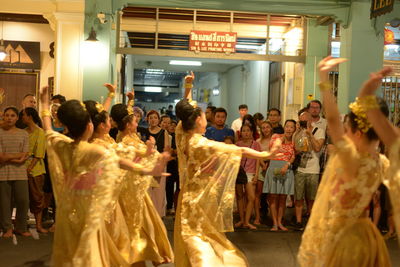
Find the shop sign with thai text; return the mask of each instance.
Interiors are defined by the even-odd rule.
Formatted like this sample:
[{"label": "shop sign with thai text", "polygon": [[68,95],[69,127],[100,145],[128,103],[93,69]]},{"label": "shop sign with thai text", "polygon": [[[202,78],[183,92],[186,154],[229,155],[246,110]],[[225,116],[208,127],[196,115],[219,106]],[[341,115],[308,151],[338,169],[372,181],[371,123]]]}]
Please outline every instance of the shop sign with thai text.
[{"label": "shop sign with thai text", "polygon": [[235,49],[237,40],[237,33],[232,32],[200,31],[191,31],[190,35],[189,50],[199,52],[212,52],[231,53],[235,53]]},{"label": "shop sign with thai text", "polygon": [[387,13],[392,11],[393,9],[394,4],[394,0],[372,0],[370,17],[371,19]]}]

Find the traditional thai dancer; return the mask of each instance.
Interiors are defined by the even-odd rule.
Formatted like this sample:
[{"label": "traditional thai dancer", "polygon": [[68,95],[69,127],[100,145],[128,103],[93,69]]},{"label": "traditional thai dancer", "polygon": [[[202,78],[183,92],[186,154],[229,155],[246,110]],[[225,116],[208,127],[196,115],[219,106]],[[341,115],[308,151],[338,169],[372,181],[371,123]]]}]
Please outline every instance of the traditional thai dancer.
[{"label": "traditional thai dancer", "polygon": [[66,126],[70,137],[52,131],[49,107],[48,87],[44,87],[40,94],[43,123],[43,128],[45,129],[48,146],[49,163],[54,193],[57,205],[57,217],[53,248],[52,265],[57,266],[114,266],[119,263],[112,262],[111,254],[118,250],[113,240],[110,240],[106,227],[107,218],[113,214],[113,207],[118,197],[118,190],[121,185],[121,178],[120,167],[130,171],[138,172],[142,175],[160,175],[165,167],[165,161],[161,161],[152,171],[133,162],[134,158],[128,159],[122,159],[116,155],[114,151],[87,142],[93,133],[93,125],[90,120],[90,116],[82,103],[76,100],[70,100],[61,105],[57,113],[61,123]]},{"label": "traditional thai dancer", "polygon": [[[171,262],[174,260],[173,250],[169,242],[166,229],[151,200],[148,193],[148,189],[152,183],[156,183],[151,175],[141,176],[133,172],[127,172],[128,178],[124,180],[119,199],[120,205],[129,229],[131,241],[131,247],[133,251],[133,256],[129,261],[137,266],[145,266],[144,261],[151,261],[156,265]],[[132,147],[136,150],[136,154],[141,157],[140,164],[149,168],[154,165],[157,159],[158,152],[148,153],[150,147],[154,148],[154,140],[150,140],[145,144],[138,136],[136,131],[138,125],[136,118],[133,114],[134,96],[134,90],[128,93],[129,100],[128,105],[118,104],[112,107],[111,115],[119,130],[118,138],[120,147],[127,148]],[[97,143],[103,142],[97,139],[107,133],[99,128],[100,132],[93,141]]]},{"label": "traditional thai dancer", "polygon": [[392,68],[386,67],[375,73],[371,73],[369,80],[366,81],[360,90],[357,101],[366,113],[368,120],[386,147],[389,152],[390,168],[389,174],[383,183],[388,187],[390,196],[391,205],[391,209],[389,212],[389,220],[394,220],[397,234],[400,235],[400,197],[399,199],[400,191],[400,131],[392,125],[384,114],[380,111],[377,98],[375,95],[376,90],[380,87],[383,78],[392,72]]},{"label": "traditional thai dancer", "polygon": [[[377,152],[379,140],[375,132],[368,124],[365,113],[357,102],[350,104],[350,111],[347,119],[343,125],[332,91],[332,86],[327,75],[338,65],[346,59],[328,57],[319,62],[320,89],[326,112],[326,117],[332,140],[335,146],[335,153],[330,159],[326,168],[319,187],[312,213],[302,238],[298,259],[300,266],[312,267],[331,266],[390,266],[389,255],[384,241],[379,231],[367,216],[370,201],[386,174],[389,163],[386,157]],[[387,116],[388,108],[381,98],[376,106]]]},{"label": "traditional thai dancer", "polygon": [[235,146],[209,140],[202,136],[205,132],[207,123],[205,114],[192,99],[191,94],[192,82],[194,77],[193,73],[185,77],[185,86],[186,90],[184,99],[177,103],[176,108],[177,117],[181,120],[176,130],[176,138],[179,166],[179,173],[181,181],[181,187],[175,221],[174,238],[175,264],[180,267],[191,266],[249,266],[245,256],[228,240],[223,232],[233,231],[232,216],[232,211],[235,193],[235,183],[242,155],[249,158],[264,159],[270,158],[275,153],[260,152],[244,147]]}]

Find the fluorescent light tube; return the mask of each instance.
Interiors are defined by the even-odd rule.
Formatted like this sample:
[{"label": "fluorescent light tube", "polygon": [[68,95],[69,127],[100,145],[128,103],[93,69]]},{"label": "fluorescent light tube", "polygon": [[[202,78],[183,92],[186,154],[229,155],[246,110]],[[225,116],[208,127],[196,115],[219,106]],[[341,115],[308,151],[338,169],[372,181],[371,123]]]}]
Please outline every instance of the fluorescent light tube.
[{"label": "fluorescent light tube", "polygon": [[162,92],[162,87],[144,87],[144,91],[147,92],[159,93]]},{"label": "fluorescent light tube", "polygon": [[202,62],[198,61],[191,61],[175,60],[170,60],[169,63],[171,65],[177,65],[194,66],[202,66]]}]

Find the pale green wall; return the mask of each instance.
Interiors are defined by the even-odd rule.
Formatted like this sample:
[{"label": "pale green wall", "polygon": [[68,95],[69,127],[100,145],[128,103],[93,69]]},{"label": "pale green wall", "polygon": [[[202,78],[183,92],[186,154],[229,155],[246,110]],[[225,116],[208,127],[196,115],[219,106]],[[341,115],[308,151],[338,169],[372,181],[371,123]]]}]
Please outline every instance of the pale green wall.
[{"label": "pale green wall", "polygon": [[354,1],[349,12],[349,26],[341,29],[341,57],[346,57],[349,61],[341,65],[339,69],[339,75],[338,102],[340,110],[343,114],[348,111],[348,104],[354,100],[362,83],[367,79],[370,72],[377,71],[383,67],[383,48],[384,39],[383,32],[385,22],[389,22],[391,19],[400,17],[400,1],[396,1],[392,12],[380,17],[377,19],[370,20],[369,16],[370,12],[370,1],[362,0],[364,1]]},{"label": "pale green wall", "polygon": [[307,31],[306,60],[304,68],[304,85],[303,102],[305,106],[309,102],[308,95],[312,95],[314,99],[320,99],[319,89],[317,85],[318,80],[318,76],[316,72],[318,64],[321,59],[329,55],[328,48],[328,37],[329,35],[328,30],[328,26],[320,26],[316,25],[316,19],[307,19]]},{"label": "pale green wall", "polygon": [[[115,71],[115,31],[111,30],[112,20],[111,14],[112,10],[112,5],[110,1],[85,0],[85,34],[84,39],[87,38],[91,28],[93,26],[97,34],[97,39],[100,41],[90,44],[92,48],[88,50],[96,51],[98,52],[88,55],[82,55],[84,59],[83,88],[83,100],[92,99],[90,100],[100,101],[102,96],[107,96],[107,90],[102,85],[105,83],[115,83],[114,73]],[[104,24],[100,24],[96,14],[100,12],[105,13],[108,22]],[[85,46],[87,42],[83,44]],[[92,51],[86,51],[87,53]]]},{"label": "pale green wall", "polygon": [[347,28],[341,28],[341,57],[347,58],[348,62],[343,63],[339,67],[338,104],[341,112],[345,114],[348,110],[348,104],[354,101],[362,82],[367,79],[370,72],[380,69],[383,65],[383,34],[377,35],[373,27],[369,18],[370,8],[370,3],[366,2],[354,2],[350,11],[350,22]]}]

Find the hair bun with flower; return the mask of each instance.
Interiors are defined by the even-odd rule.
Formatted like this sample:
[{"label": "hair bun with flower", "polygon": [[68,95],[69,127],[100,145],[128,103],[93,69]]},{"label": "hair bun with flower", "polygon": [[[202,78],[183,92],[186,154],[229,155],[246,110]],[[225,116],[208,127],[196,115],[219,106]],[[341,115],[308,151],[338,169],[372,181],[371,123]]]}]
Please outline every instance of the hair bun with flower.
[{"label": "hair bun with flower", "polygon": [[84,111],[87,111],[86,106],[82,101],[80,101],[80,105],[81,105]]},{"label": "hair bun with flower", "polygon": [[193,108],[197,108],[198,106],[197,101],[193,100],[189,101],[189,103],[192,107],[193,105]]},{"label": "hair bun with flower", "polygon": [[98,113],[102,113],[101,112],[106,110],[104,108],[103,105],[97,102],[96,101],[96,105],[95,106]]},{"label": "hair bun with flower", "polygon": [[372,124],[368,121],[367,114],[366,114],[368,110],[375,108],[379,108],[379,106],[376,101],[376,97],[374,95],[371,99],[371,97],[365,98],[359,98],[357,97],[355,102],[349,104],[349,107],[352,112],[356,115],[355,122],[356,120],[359,129],[364,133],[368,132],[369,129],[372,128]]}]

